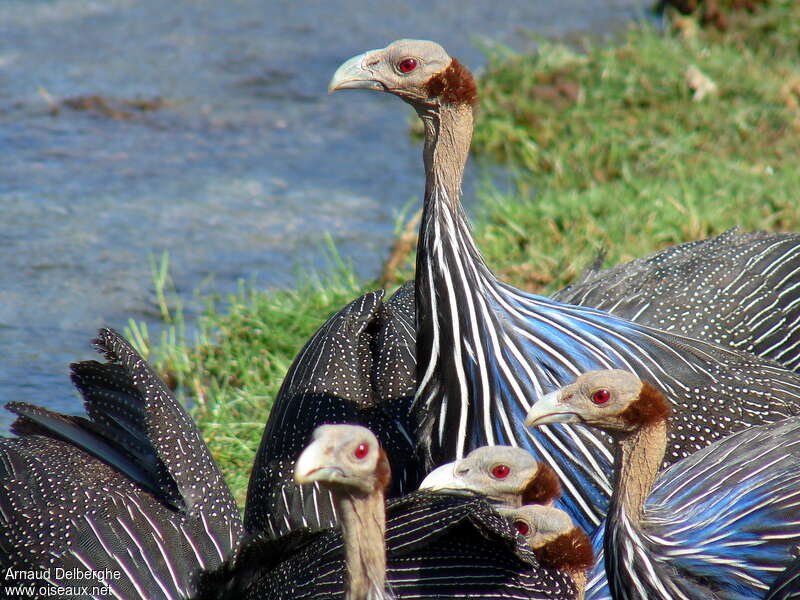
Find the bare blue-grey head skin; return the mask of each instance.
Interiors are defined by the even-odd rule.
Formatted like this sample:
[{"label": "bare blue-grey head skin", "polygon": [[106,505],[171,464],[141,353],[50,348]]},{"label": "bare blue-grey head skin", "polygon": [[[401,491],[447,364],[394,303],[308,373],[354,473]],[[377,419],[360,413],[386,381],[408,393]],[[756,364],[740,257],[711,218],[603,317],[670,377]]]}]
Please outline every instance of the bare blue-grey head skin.
[{"label": "bare blue-grey head skin", "polygon": [[[339,90],[358,89],[386,92],[394,94],[412,104],[431,102],[429,94],[424,85],[435,75],[445,70],[451,62],[451,58],[438,43],[422,40],[402,39],[394,42],[382,49],[371,50],[351,58],[341,65],[334,74],[328,86],[329,94]],[[405,73],[402,64],[410,65],[409,60],[414,61],[414,68]]]},{"label": "bare blue-grey head skin", "polygon": [[[639,397],[643,382],[635,374],[619,369],[589,371],[583,374],[573,383],[545,395],[531,407],[526,416],[525,425],[529,427],[557,423],[580,423],[605,429],[625,431],[630,430],[631,426],[619,416]],[[599,390],[607,390],[609,399],[600,405],[593,402],[592,397]]]},{"label": "bare blue-grey head skin", "polygon": [[[311,442],[298,457],[295,468],[295,481],[299,484],[317,483],[330,489],[346,490],[352,493],[369,494],[385,482],[378,482],[381,455],[379,442],[372,432],[362,426],[344,424],[318,426],[313,432]],[[359,456],[358,448],[365,453],[363,457]]]},{"label": "bare blue-grey head skin", "polygon": [[556,476],[548,466],[538,461],[526,450],[518,447],[497,445],[477,448],[460,460],[442,465],[430,472],[420,485],[420,489],[453,494],[481,495],[498,504],[513,507],[532,502],[548,503],[557,498],[560,492],[560,487]]},{"label": "bare blue-grey head skin", "polygon": [[295,481],[299,484],[317,483],[330,490],[339,516],[345,548],[348,582],[347,598],[354,600],[385,597],[386,561],[384,492],[389,482],[390,474],[388,460],[375,435],[365,427],[347,424],[320,425],[313,432],[311,441],[297,459],[295,467]]}]

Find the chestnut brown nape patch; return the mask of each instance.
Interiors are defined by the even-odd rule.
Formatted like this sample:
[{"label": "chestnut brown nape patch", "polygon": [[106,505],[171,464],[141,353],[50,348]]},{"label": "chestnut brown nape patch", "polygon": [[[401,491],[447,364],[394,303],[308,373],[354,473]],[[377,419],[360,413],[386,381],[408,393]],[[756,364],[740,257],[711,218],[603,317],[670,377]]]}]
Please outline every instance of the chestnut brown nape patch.
[{"label": "chestnut brown nape patch", "polygon": [[619,416],[627,423],[634,426],[646,426],[668,418],[671,414],[671,406],[662,393],[650,383],[643,381],[641,390],[638,398],[624,411]]},{"label": "chestnut brown nape patch", "polygon": [[539,468],[536,474],[526,485],[523,489],[521,494],[522,504],[545,504],[557,499],[560,495],[560,482],[554,470],[544,463],[539,463]]},{"label": "chestnut brown nape patch", "polygon": [[552,541],[533,551],[542,566],[571,572],[584,571],[593,566],[595,561],[591,543],[587,535],[577,526],[568,532],[559,536]]},{"label": "chestnut brown nape patch", "polygon": [[425,85],[425,90],[430,97],[439,97],[444,103],[457,104],[461,103],[472,105],[477,104],[477,89],[474,78],[469,70],[460,63],[457,59],[453,58],[446,69],[430,78]]},{"label": "chestnut brown nape patch", "polygon": [[379,454],[376,467],[376,489],[385,492],[387,490],[391,480],[391,469],[388,456],[381,446],[379,449]]}]

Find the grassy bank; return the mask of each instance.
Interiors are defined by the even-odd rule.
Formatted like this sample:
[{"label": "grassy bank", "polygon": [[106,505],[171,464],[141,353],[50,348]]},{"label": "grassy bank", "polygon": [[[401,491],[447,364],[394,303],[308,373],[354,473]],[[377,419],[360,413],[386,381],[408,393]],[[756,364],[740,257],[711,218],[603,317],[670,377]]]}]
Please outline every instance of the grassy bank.
[{"label": "grassy bank", "polygon": [[[666,245],[709,236],[739,224],[744,228],[797,229],[800,222],[800,125],[799,10],[794,3],[782,2],[747,22],[748,28],[723,34],[698,30],[691,20],[680,20],[680,28],[663,37],[647,29],[630,28],[623,43],[577,53],[546,44],[536,56],[494,56],[483,80],[482,110],[475,136],[476,151],[495,154],[519,167],[518,192],[507,197],[489,191],[481,229],[484,250],[492,264],[502,265],[506,275],[534,286],[567,283],[588,262],[599,245],[609,248],[608,265],[639,256]],[[697,80],[710,90],[700,99]]]},{"label": "grassy bank", "polygon": [[[576,51],[545,42],[537,55],[525,56],[494,50],[480,82],[481,102],[474,143],[475,152],[505,161],[515,174],[512,192],[485,187],[475,233],[488,261],[502,277],[535,292],[547,292],[572,280],[602,247],[606,249],[608,266],[675,243],[713,235],[737,224],[747,229],[800,230],[800,32],[800,8],[787,1],[775,2],[724,32],[700,30],[692,19],[676,19],[676,28],[665,34],[633,26],[614,44]],[[299,289],[264,294],[244,288],[218,312],[212,304],[200,321],[200,338],[186,341],[178,331],[162,340],[142,340],[140,346],[151,347],[159,365],[195,399],[194,414],[241,501],[268,410],[284,374],[300,346],[333,311],[376,284],[356,280],[346,265],[339,265],[322,281],[309,281]],[[410,276],[410,255],[396,279]]]}]

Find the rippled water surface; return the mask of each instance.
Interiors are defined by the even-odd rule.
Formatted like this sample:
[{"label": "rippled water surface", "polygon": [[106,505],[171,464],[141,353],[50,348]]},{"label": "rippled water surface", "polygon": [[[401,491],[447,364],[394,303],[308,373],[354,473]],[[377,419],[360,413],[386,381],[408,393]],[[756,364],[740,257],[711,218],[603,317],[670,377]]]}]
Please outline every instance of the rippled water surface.
[{"label": "rippled water surface", "polygon": [[[391,239],[395,214],[422,190],[421,148],[407,137],[409,111],[395,98],[352,92],[327,96],[324,89],[332,73],[345,58],[402,37],[434,39],[473,68],[485,62],[474,41],[492,39],[522,50],[531,44],[522,27],[550,36],[576,32],[606,33],[640,15],[642,0],[506,0],[502,2],[229,0],[225,1],[99,0],[2,0],[0,8],[0,399],[36,402],[61,411],[80,412],[80,405],[68,382],[68,363],[95,357],[87,342],[102,324],[123,328],[129,317],[157,322],[148,257],[167,251],[179,293],[189,302],[195,290],[228,293],[240,278],[255,279],[261,287],[290,285],[296,267],[319,264],[321,238],[327,233],[364,276],[376,274]],[[101,106],[89,111],[65,106],[52,115],[54,101],[94,95],[110,98],[111,115]],[[158,110],[142,111],[125,100],[163,100]],[[11,419],[1,412],[0,432]]]}]

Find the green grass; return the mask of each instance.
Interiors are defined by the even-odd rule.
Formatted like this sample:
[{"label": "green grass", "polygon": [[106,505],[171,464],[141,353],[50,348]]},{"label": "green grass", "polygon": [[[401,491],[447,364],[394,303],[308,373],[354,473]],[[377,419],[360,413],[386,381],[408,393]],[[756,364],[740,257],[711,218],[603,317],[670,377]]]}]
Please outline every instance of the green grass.
[{"label": "green grass", "polygon": [[[488,67],[480,78],[481,104],[475,133],[474,152],[507,163],[514,174],[512,191],[504,194],[490,184],[483,186],[475,235],[489,262],[502,278],[533,291],[549,291],[567,284],[604,248],[607,266],[646,254],[665,246],[716,234],[738,224],[746,229],[800,230],[800,7],[790,1],[775,2],[749,18],[737,16],[728,32],[699,30],[691,19],[677,19],[675,30],[663,35],[645,27],[632,27],[612,45],[586,47],[582,53],[545,41],[535,56],[493,49]],[[179,318],[158,344],[138,330],[140,348],[153,348],[159,367],[193,399],[193,413],[241,502],[251,465],[269,409],[288,366],[304,342],[331,313],[375,284],[357,280],[341,262],[322,280],[309,279],[297,289],[264,293],[244,287],[223,304],[209,303],[196,340],[186,341]],[[715,83],[718,89],[700,101],[694,101],[685,74],[692,64]],[[163,268],[153,266],[163,315],[166,306]],[[396,279],[409,278],[413,256],[409,256]]]},{"label": "green grass", "polygon": [[347,303],[373,288],[355,277],[351,268],[332,253],[330,272],[323,276],[303,276],[297,289],[261,292],[242,282],[237,293],[220,300],[207,299],[205,311],[197,320],[197,336],[190,341],[185,334],[181,306],[168,308],[169,280],[155,276],[161,269],[154,270],[157,297],[165,321],[172,324],[164,330],[159,341],[151,340],[146,326],[131,321],[126,334],[145,357],[152,356],[169,385],[178,389],[181,399],[189,406],[206,442],[225,473],[227,479],[242,507],[253,459],[269,412],[286,372],[299,349],[329,316]]},{"label": "green grass", "polygon": [[[800,225],[800,179],[797,166],[800,149],[800,8],[789,2],[776,3],[754,19],[753,30],[734,30],[727,34],[694,30],[684,23],[682,33],[660,35],[647,28],[631,27],[621,42],[607,47],[590,47],[582,54],[545,42],[537,55],[494,54],[479,86],[482,92],[474,143],[475,150],[512,163],[517,172],[515,193],[504,195],[488,190],[477,231],[488,260],[506,277],[529,287],[550,289],[564,285],[577,274],[601,246],[609,249],[607,264],[632,258],[671,244],[716,234],[736,225],[749,229],[798,229]],[[716,83],[717,92],[694,102],[686,73],[692,65]]]}]

